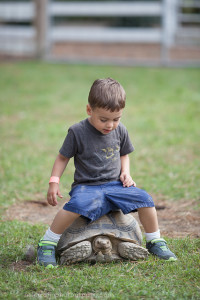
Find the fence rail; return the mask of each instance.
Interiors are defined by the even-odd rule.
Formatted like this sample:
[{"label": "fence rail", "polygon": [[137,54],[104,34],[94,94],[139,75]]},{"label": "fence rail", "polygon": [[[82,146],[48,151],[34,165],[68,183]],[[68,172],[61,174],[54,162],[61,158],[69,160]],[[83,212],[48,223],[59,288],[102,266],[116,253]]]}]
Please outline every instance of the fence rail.
[{"label": "fence rail", "polygon": [[59,2],[51,3],[49,7],[49,13],[54,16],[95,16],[93,17],[100,16],[150,16],[161,15],[162,11],[162,5],[157,2],[134,2],[123,1],[119,2],[64,2]]},{"label": "fence rail", "polygon": [[111,29],[106,28],[76,27],[69,27],[66,31],[66,27],[59,27],[57,28],[53,28],[50,35],[51,41],[56,42],[70,41],[95,42],[103,42],[108,43],[117,42],[124,43],[122,42],[135,43],[150,43],[154,42],[156,43],[160,43],[162,38],[162,31],[158,29],[140,29],[136,30],[132,29],[116,28],[118,29],[110,28]]},{"label": "fence rail", "polygon": [[22,2],[13,2],[5,3],[7,2],[2,3],[1,1],[0,6],[0,21],[11,21],[15,22],[16,21],[20,21],[20,22],[33,20],[35,16],[35,6],[33,2],[26,3]]}]

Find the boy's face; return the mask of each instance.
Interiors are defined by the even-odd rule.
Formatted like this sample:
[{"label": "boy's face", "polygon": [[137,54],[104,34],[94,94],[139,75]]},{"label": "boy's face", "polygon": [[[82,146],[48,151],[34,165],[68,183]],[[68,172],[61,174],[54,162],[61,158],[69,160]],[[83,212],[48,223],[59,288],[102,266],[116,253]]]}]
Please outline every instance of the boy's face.
[{"label": "boy's face", "polygon": [[122,110],[112,112],[112,111],[104,109],[105,108],[98,108],[92,109],[88,103],[87,108],[87,113],[90,117],[89,118],[89,122],[99,131],[103,134],[105,134],[105,135],[109,133],[113,130],[116,129],[119,124],[123,109],[120,109]]}]

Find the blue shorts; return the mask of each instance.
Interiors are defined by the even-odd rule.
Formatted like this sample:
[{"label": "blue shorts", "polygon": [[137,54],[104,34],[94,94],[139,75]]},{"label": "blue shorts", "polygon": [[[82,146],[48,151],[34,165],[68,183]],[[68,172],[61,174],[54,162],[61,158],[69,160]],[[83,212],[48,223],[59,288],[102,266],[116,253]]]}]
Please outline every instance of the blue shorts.
[{"label": "blue shorts", "polygon": [[99,185],[79,185],[73,188],[70,193],[71,198],[68,203],[65,204],[63,208],[65,210],[77,213],[93,221],[97,219],[111,211],[115,211],[121,209],[124,214],[126,214],[132,211],[137,211],[138,208],[145,207],[154,207],[154,203],[151,196],[145,191],[136,187],[124,187],[120,181],[114,181],[105,184]]}]

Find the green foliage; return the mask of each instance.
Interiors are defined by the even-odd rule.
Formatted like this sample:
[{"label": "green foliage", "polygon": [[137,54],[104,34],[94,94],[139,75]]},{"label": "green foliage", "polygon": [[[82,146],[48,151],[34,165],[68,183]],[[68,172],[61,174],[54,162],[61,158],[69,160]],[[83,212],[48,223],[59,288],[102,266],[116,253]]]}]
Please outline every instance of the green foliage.
[{"label": "green foliage", "polygon": [[[0,172],[1,189],[0,204],[2,209],[20,201],[45,198],[51,169],[55,158],[69,126],[87,117],[85,110],[89,89],[95,78],[112,77],[120,81],[127,93],[127,103],[122,120],[128,129],[136,151],[131,156],[131,172],[138,186],[169,201],[198,201],[199,193],[199,137],[200,89],[199,85],[200,71],[196,69],[165,69],[112,67],[108,66],[64,65],[30,62],[12,64],[1,64],[0,83],[0,127],[0,155],[1,159]],[[4,220],[1,224],[0,233],[1,248],[0,253],[1,264],[0,299],[141,299],[198,299],[199,269],[198,271],[199,256],[198,251],[199,239],[168,239],[171,248],[177,255],[179,260],[173,264],[158,260],[151,256],[144,261],[89,266],[82,264],[50,270],[46,270],[36,265],[27,266],[21,273],[15,266],[23,259],[25,245],[30,244],[36,245],[46,226]],[[61,192],[67,197],[73,178],[73,162],[70,163],[61,180]]]}]

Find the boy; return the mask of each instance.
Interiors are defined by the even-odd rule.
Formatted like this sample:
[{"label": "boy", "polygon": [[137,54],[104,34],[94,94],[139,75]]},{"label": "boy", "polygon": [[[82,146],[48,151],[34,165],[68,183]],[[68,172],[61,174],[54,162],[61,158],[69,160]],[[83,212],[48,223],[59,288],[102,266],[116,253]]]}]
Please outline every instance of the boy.
[{"label": "boy", "polygon": [[56,246],[63,232],[67,228],[81,215],[93,221],[113,210],[121,209],[124,214],[137,210],[139,215],[140,220],[145,230],[146,246],[149,252],[161,258],[169,261],[173,261],[177,260],[176,256],[169,250],[164,239],[160,239],[160,234],[155,207],[151,196],[146,192],[138,188],[130,175],[128,154],[134,150],[125,127],[119,122],[125,105],[126,95],[124,89],[118,82],[110,78],[95,80],[90,90],[87,107],[88,118],[70,127],[67,135],[53,166],[47,196],[48,203],[53,206],[57,205],[57,196],[62,198],[59,188],[59,181],[71,157],[74,157],[75,170],[74,181],[70,194],[71,198],[56,215],[51,226],[40,241],[38,247],[38,261],[40,265],[51,267],[57,265],[55,257],[55,252]]}]

